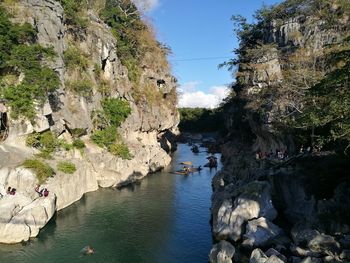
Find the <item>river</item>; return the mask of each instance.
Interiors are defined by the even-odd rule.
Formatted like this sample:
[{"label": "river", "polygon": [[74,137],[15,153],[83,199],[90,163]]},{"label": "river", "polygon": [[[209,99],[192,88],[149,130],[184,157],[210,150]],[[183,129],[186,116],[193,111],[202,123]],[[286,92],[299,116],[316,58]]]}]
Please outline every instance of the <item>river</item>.
[{"label": "river", "polygon": [[[206,164],[207,153],[204,148],[200,148],[201,152],[197,154],[192,153],[189,146],[180,143],[178,149],[174,154],[172,163],[165,171],[148,176],[140,182],[125,188],[119,189],[111,188],[85,194],[81,200],[68,207],[56,213],[55,217],[41,231],[37,238],[17,245],[0,245],[0,263],[15,262],[99,262],[166,263],[207,262],[211,244],[210,212],[211,180],[216,173],[215,169],[204,168],[200,173],[195,173],[188,176],[173,174],[168,172],[181,168],[180,161],[192,161],[195,166]],[[81,256],[80,251],[85,245],[91,245],[97,252],[90,256]]]}]

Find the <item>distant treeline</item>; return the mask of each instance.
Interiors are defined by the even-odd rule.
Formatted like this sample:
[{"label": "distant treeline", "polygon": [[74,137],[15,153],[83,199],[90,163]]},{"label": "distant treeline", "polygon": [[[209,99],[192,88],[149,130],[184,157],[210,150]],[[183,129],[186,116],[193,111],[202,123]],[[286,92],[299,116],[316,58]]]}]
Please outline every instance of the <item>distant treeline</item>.
[{"label": "distant treeline", "polygon": [[223,113],[221,109],[191,108],[180,108],[179,110],[181,117],[179,127],[180,131],[197,132],[211,132],[222,131],[225,129],[224,122]]}]

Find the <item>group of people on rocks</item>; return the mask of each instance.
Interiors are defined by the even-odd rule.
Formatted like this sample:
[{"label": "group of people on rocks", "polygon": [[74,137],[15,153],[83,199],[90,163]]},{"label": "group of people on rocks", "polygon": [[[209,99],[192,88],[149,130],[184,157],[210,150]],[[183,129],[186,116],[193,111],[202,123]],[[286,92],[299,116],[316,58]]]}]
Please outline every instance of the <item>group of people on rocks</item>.
[{"label": "group of people on rocks", "polygon": [[287,149],[276,149],[274,153],[272,149],[271,148],[270,152],[257,151],[255,155],[255,156],[257,160],[268,159],[273,159],[284,160],[288,158],[289,157]]},{"label": "group of people on rocks", "polygon": [[[40,185],[37,185],[35,189],[35,193],[36,191],[39,195],[39,197],[43,197],[41,196],[47,197],[49,194],[49,192],[47,188],[42,188],[40,191]],[[9,185],[6,191],[7,194],[10,195],[15,195],[16,193],[16,188],[13,188],[10,186]]]},{"label": "group of people on rocks", "polygon": [[10,195],[15,195],[16,193],[16,188],[13,188],[9,186],[7,189],[6,193]]},{"label": "group of people on rocks", "polygon": [[48,192],[47,188],[42,188],[40,191],[40,185],[37,185],[35,189],[35,193],[36,191],[39,195],[39,197],[43,197],[41,196],[47,197],[49,194],[49,190]]}]

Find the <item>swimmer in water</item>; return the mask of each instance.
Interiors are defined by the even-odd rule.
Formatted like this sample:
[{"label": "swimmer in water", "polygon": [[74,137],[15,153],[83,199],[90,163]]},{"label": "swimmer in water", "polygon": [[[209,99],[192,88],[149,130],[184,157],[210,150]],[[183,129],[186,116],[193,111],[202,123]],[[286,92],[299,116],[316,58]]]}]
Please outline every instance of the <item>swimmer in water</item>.
[{"label": "swimmer in water", "polygon": [[81,252],[83,255],[90,255],[95,253],[95,250],[89,245],[88,245],[82,249]]}]

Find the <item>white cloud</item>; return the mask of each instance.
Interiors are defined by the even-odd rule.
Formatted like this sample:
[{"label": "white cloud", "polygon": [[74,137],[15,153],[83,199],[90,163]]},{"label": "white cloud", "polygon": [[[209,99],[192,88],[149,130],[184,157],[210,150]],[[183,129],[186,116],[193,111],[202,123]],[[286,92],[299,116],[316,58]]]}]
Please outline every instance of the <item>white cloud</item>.
[{"label": "white cloud", "polygon": [[147,12],[152,10],[156,8],[159,4],[159,0],[133,0],[133,1],[137,6],[139,9]]},{"label": "white cloud", "polygon": [[225,86],[215,86],[210,89],[208,94],[198,90],[197,89],[199,82],[192,81],[194,82],[189,82],[182,85],[179,90],[180,90],[178,107],[188,107],[193,108],[197,107],[206,108],[210,108],[212,109],[217,107],[221,103],[223,99],[227,97],[229,93],[229,88]]}]

